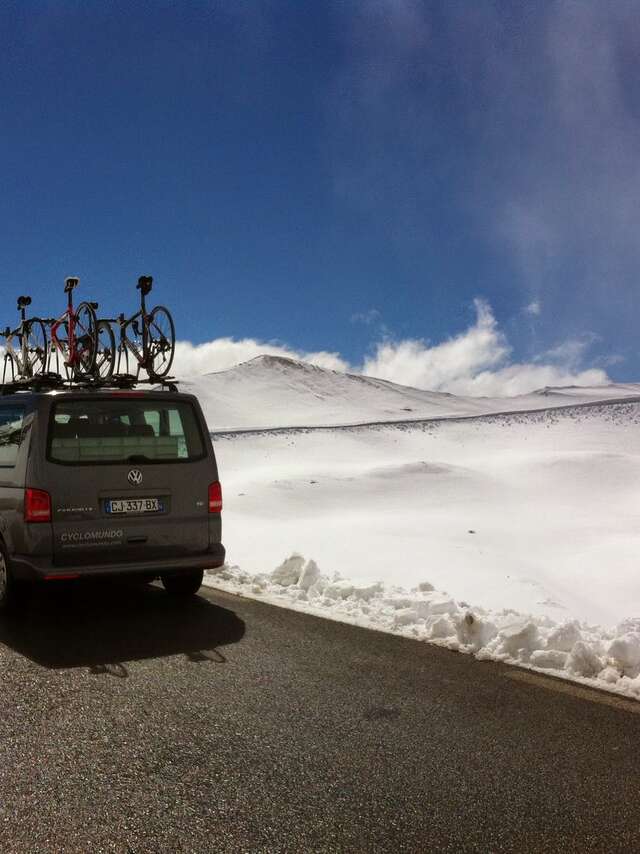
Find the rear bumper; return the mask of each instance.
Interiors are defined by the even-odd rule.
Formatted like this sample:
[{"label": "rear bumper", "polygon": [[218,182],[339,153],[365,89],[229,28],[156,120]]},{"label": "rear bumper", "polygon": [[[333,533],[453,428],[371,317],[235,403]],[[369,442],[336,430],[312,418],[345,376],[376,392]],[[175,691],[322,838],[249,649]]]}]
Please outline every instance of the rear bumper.
[{"label": "rear bumper", "polygon": [[72,577],[92,577],[122,575],[158,575],[165,572],[174,572],[178,573],[182,570],[189,570],[215,568],[222,566],[225,560],[225,547],[220,544],[214,546],[205,554],[186,557],[119,563],[76,565],[65,566],[60,564],[54,565],[50,557],[23,555],[14,555],[11,559],[11,568],[17,578],[24,580],[44,580],[63,576]]}]

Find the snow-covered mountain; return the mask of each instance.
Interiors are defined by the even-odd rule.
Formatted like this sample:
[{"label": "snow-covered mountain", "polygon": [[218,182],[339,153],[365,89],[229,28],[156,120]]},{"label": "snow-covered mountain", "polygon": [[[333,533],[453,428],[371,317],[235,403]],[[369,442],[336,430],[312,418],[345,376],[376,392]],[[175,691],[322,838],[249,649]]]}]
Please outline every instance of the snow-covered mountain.
[{"label": "snow-covered mountain", "polygon": [[614,385],[590,388],[548,388],[526,395],[508,398],[463,397],[445,393],[421,390],[370,377],[333,371],[283,357],[263,355],[225,371],[181,379],[181,389],[197,394],[203,406],[210,428],[216,430],[300,426],[345,425],[361,423],[479,415],[497,412],[548,408],[595,401],[640,396],[640,384]]},{"label": "snow-covered mountain", "polygon": [[290,607],[369,626],[578,679],[640,698],[640,515],[638,497],[640,478],[640,384],[585,388],[548,388],[514,398],[472,398],[419,390],[368,377],[338,373],[288,359],[263,356],[226,371],[188,379],[180,387],[198,394],[213,432],[225,498],[223,529],[229,565],[207,578],[209,584]]}]

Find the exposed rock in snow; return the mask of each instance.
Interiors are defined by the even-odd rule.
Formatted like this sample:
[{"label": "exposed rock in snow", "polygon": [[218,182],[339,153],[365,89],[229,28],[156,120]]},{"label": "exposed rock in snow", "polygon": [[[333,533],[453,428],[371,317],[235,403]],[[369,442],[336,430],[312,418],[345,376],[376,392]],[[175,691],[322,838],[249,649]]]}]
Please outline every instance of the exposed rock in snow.
[{"label": "exposed rock in snow", "polygon": [[427,581],[423,581],[418,584],[416,589],[420,592],[432,592],[435,588],[431,583]]},{"label": "exposed rock in snow", "polygon": [[486,646],[497,634],[498,630],[494,623],[474,615],[471,611],[467,611],[464,615],[457,615],[454,619],[457,637],[459,641],[462,645],[471,646],[477,651]]}]

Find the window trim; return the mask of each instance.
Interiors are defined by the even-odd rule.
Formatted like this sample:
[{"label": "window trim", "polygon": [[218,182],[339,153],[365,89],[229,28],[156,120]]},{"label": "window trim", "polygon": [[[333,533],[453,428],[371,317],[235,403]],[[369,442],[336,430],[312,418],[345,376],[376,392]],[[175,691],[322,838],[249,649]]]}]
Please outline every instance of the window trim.
[{"label": "window trim", "polygon": [[201,462],[209,457],[208,447],[203,432],[200,418],[196,407],[191,400],[181,399],[170,401],[163,397],[145,397],[144,401],[149,403],[176,404],[187,406],[191,409],[203,451],[201,455],[194,457],[170,459],[156,459],[141,463],[135,463],[124,461],[105,460],[87,461],[63,461],[52,457],[51,452],[53,437],[53,429],[56,409],[59,403],[77,403],[98,401],[103,402],[113,399],[111,395],[102,395],[89,398],[75,398],[71,400],[57,399],[53,401],[50,410],[47,428],[46,447],[46,459],[50,464],[70,467],[109,466],[156,465],[164,465],[189,464]]}]

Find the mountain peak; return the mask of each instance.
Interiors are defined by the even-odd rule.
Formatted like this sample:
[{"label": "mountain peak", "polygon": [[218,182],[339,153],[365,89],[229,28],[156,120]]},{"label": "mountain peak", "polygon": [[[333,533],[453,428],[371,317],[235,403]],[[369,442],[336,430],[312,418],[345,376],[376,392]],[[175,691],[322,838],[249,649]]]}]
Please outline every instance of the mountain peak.
[{"label": "mountain peak", "polygon": [[263,367],[272,369],[283,370],[291,370],[311,372],[322,372],[326,370],[314,364],[279,355],[266,354],[262,354],[242,363],[237,367],[250,369]]}]

